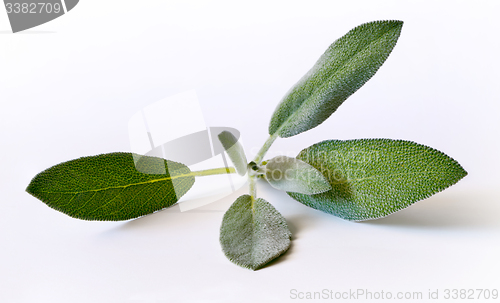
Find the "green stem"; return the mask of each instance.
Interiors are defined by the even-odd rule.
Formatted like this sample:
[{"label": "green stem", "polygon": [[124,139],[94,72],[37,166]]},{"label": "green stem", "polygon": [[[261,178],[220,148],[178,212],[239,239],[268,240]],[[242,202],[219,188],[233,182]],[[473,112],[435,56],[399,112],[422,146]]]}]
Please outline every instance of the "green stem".
[{"label": "green stem", "polygon": [[257,196],[256,189],[256,180],[255,176],[249,176],[249,191],[251,198],[252,202],[252,206]]},{"label": "green stem", "polygon": [[[258,165],[260,165],[263,158],[271,146],[277,138],[278,136],[278,132],[276,132],[268,138],[255,157],[253,161],[254,162]],[[257,197],[256,182],[256,175],[249,175],[249,192],[251,197],[252,205],[252,210],[253,208],[253,204],[255,201]]]},{"label": "green stem", "polygon": [[195,176],[205,176],[223,174],[227,174],[236,173],[236,171],[234,167],[228,167],[230,168],[224,167],[223,168],[207,169],[209,170],[194,171],[190,173],[190,175]]},{"label": "green stem", "polygon": [[269,137],[257,154],[254,160],[253,161],[259,165],[266,153],[278,136],[278,132],[275,132],[274,134]]}]

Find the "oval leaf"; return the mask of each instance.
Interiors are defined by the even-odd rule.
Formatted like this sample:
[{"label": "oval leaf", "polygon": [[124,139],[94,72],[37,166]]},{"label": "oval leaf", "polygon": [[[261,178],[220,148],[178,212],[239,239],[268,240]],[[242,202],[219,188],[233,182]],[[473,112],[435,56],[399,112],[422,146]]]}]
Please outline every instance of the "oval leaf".
[{"label": "oval leaf", "polygon": [[130,219],[149,214],[172,205],[194,185],[194,177],[188,167],[182,164],[158,158],[127,153],[110,153],[76,159],[56,165],[40,173],[33,178],[26,191],[53,208],[75,218],[87,220],[117,221]]},{"label": "oval leaf", "polygon": [[224,215],[220,231],[220,242],[224,253],[229,260],[240,266],[254,270],[258,269],[281,255],[287,251],[290,245],[291,234],[284,218],[272,205],[263,199],[258,199],[253,202],[249,195],[242,195],[235,201]]},{"label": "oval leaf", "polygon": [[229,157],[235,166],[236,170],[239,175],[244,176],[247,172],[247,159],[244,150],[242,146],[236,137],[231,133],[227,131],[222,131],[218,136],[219,139]]},{"label": "oval leaf", "polygon": [[310,196],[296,193],[288,193],[291,197],[308,206],[337,216],[349,220],[359,221],[383,217],[407,207],[415,202],[426,198],[451,186],[468,174],[454,159],[439,151],[410,141],[383,139],[361,139],[344,141],[336,140],[324,141],[309,147],[300,152],[297,158],[309,163],[323,173],[333,188],[330,191]]},{"label": "oval leaf", "polygon": [[358,26],[333,43],[312,67],[285,96],[277,107],[271,119],[269,130],[270,135],[277,133],[281,138],[290,137],[316,127],[329,117],[343,102],[373,76],[389,55],[396,43],[400,34],[403,21],[375,21]]},{"label": "oval leaf", "polygon": [[271,186],[277,189],[285,191],[301,193],[309,195],[320,193],[330,190],[331,186],[323,175],[317,169],[301,160],[284,156],[278,156],[266,162],[266,163],[264,176]]}]

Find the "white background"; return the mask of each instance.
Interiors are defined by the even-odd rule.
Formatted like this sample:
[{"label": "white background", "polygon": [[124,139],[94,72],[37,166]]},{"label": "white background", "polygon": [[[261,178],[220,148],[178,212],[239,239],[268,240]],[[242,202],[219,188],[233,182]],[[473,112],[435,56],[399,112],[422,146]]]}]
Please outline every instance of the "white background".
[{"label": "white background", "polygon": [[[306,301],[290,298],[292,288],[298,292],[366,290],[374,292],[422,292],[425,301],[429,290],[438,290],[442,299],[445,289],[500,288],[499,151],[499,59],[500,1],[153,1],[83,0],[65,16],[27,31],[12,35],[6,13],[0,10],[0,136],[1,140],[0,199],[0,302],[94,302],[225,302]],[[83,156],[130,149],[127,130],[128,119],[142,108],[165,97],[193,89],[197,91],[208,126],[230,126],[241,130],[250,159],[267,137],[268,121],[275,107],[287,90],[305,73],[332,42],[360,23],[385,19],[399,19],[405,22],[398,45],[378,73],[321,126],[292,138],[278,140],[268,154],[295,154],[305,147],[324,139],[387,138],[410,140],[437,148],[459,161],[470,175],[445,191],[386,218],[364,223],[351,223],[309,208],[260,183],[259,195],[267,199],[284,215],[293,233],[292,247],[282,258],[256,273],[236,266],[224,257],[217,239],[223,211],[203,211],[180,213],[170,209],[130,222],[90,222],[74,219],[51,209],[24,191],[33,175],[53,165]],[[211,206],[226,209],[243,190]]]}]

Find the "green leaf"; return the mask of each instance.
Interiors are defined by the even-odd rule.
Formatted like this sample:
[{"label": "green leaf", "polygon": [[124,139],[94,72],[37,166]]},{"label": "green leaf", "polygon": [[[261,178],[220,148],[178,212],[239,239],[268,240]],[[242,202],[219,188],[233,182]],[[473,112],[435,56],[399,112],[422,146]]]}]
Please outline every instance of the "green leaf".
[{"label": "green leaf", "polygon": [[308,206],[337,216],[349,220],[359,221],[380,218],[388,215],[407,207],[415,202],[426,198],[451,186],[468,174],[454,159],[439,151],[410,141],[383,139],[360,139],[343,141],[337,140],[324,141],[302,150],[297,157],[313,166],[323,173],[333,187],[331,191],[309,196],[296,193],[288,193],[291,197]]},{"label": "green leaf", "polygon": [[264,176],[271,186],[277,189],[285,191],[301,193],[309,195],[315,194],[327,191],[332,188],[324,176],[317,169],[301,160],[284,156],[277,156],[267,162]]},{"label": "green leaf", "polygon": [[277,107],[271,119],[269,127],[269,134],[274,135],[275,133],[284,138],[293,136],[313,128],[325,121],[345,100],[371,78],[388,57],[396,43],[400,34],[403,23],[402,21],[375,21],[358,26],[333,43],[319,59],[313,67],[291,89],[285,96]]},{"label": "green leaf", "polygon": [[131,219],[152,213],[161,209],[172,205],[194,185],[194,177],[188,167],[182,164],[158,158],[127,153],[110,153],[76,159],[56,165],[36,175],[28,186],[26,191],[53,208],[75,218],[90,220],[114,221]]},{"label": "green leaf", "polygon": [[239,266],[255,270],[275,259],[287,251],[290,245],[291,234],[283,217],[272,205],[263,199],[258,199],[253,201],[249,195],[242,195],[235,201],[224,215],[220,233],[220,241],[223,251],[227,258]]},{"label": "green leaf", "polygon": [[219,139],[228,155],[235,166],[236,170],[240,176],[244,176],[247,172],[247,159],[244,150],[242,146],[236,137],[231,133],[227,131],[222,131],[218,136]]}]

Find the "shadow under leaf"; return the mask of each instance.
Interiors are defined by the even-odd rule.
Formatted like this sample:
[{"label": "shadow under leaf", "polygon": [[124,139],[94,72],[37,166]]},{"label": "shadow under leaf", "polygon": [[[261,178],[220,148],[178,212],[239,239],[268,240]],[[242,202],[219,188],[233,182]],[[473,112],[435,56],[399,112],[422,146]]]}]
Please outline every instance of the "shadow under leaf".
[{"label": "shadow under leaf", "polygon": [[383,218],[360,222],[363,224],[393,226],[409,227],[428,228],[447,228],[454,229],[467,228],[488,229],[500,227],[500,223],[498,219],[500,212],[500,206],[498,202],[498,197],[484,192],[478,193],[470,192],[466,194],[450,193],[448,192],[435,195],[425,200],[417,202],[409,207]]}]

